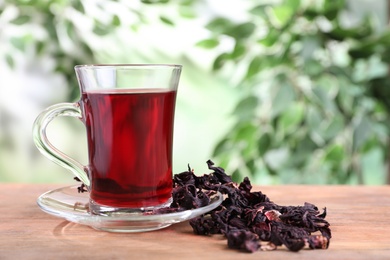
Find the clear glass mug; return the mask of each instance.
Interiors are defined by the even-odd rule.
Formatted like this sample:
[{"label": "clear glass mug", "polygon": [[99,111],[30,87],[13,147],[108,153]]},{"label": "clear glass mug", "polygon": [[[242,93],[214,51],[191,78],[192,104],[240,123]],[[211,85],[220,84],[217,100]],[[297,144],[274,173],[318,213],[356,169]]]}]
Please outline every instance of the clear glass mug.
[{"label": "clear glass mug", "polygon": [[[103,215],[124,214],[142,210],[146,208],[164,206],[170,203],[172,190],[172,154],[174,115],[177,91],[182,65],[124,64],[126,65],[77,65],[75,70],[80,90],[80,101],[73,103],[62,103],[54,105],[41,112],[34,122],[33,129],[34,142],[41,153],[51,160],[70,171],[85,184],[89,192],[90,201],[89,206],[92,214]],[[86,129],[88,149],[88,165],[85,166],[65,154],[53,146],[47,138],[46,129],[49,123],[58,116],[66,116],[79,118],[85,125]]]}]

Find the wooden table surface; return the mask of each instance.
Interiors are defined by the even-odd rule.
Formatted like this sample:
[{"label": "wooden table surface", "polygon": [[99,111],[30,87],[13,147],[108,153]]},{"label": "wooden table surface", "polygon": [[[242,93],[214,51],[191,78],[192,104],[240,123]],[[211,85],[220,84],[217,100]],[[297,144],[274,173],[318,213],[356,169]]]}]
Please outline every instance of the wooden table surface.
[{"label": "wooden table surface", "polygon": [[326,219],[330,222],[333,237],[327,250],[302,250],[296,253],[288,251],[281,247],[275,251],[259,251],[251,254],[228,249],[226,241],[221,235],[207,236],[194,235],[188,222],[177,224],[161,230],[143,233],[134,233],[120,234],[97,231],[87,226],[71,223],[62,219],[46,214],[39,209],[36,203],[37,197],[44,192],[62,186],[51,184],[0,184],[0,198],[2,205],[2,211],[0,215],[0,259],[162,259],[260,259],[264,258],[277,259],[390,259],[390,186],[255,186],[252,191],[261,191],[269,196],[271,200],[280,205],[301,205],[305,202],[313,203],[320,208],[327,207],[328,213]]}]

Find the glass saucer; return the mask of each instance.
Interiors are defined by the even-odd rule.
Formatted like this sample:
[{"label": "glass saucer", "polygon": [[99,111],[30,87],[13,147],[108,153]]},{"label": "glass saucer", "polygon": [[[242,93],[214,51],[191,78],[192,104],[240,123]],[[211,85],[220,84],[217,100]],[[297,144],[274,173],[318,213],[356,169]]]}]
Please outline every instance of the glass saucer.
[{"label": "glass saucer", "polygon": [[113,232],[140,232],[156,230],[164,228],[176,223],[182,222],[206,213],[218,207],[223,202],[223,195],[219,192],[212,196],[209,205],[200,208],[171,213],[161,214],[154,214],[150,211],[123,216],[103,216],[90,214],[88,208],[89,202],[88,193],[78,193],[77,186],[69,186],[49,191],[39,196],[37,203],[43,211],[52,215],[63,218],[71,222],[87,225],[98,230]]}]

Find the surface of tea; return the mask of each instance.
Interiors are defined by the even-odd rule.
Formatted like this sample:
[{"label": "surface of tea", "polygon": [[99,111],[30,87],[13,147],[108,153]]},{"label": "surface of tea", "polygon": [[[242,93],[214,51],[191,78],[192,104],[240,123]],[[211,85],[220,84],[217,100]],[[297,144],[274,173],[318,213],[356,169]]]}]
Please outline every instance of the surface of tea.
[{"label": "surface of tea", "polygon": [[129,92],[129,90],[91,91],[82,94],[81,104],[84,111],[86,128],[88,132],[89,164],[89,171],[91,183],[90,198],[99,204],[114,207],[144,207],[156,205],[166,202],[171,196],[172,188],[172,163],[171,159],[172,149],[174,110],[175,108],[176,91],[149,89]]}]

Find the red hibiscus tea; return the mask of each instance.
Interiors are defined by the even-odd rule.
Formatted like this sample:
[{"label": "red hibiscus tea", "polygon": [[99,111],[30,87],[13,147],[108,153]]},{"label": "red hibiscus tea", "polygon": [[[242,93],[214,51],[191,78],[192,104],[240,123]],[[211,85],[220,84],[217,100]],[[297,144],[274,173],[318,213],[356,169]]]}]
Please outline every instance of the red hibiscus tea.
[{"label": "red hibiscus tea", "polygon": [[[139,213],[139,217],[143,216],[145,209],[152,210],[170,203],[172,195],[172,150],[175,102],[182,66],[171,64],[102,64],[100,65],[77,65],[75,70],[80,90],[80,100],[73,103],[59,103],[47,108],[39,114],[33,125],[33,135],[36,146],[46,157],[68,170],[82,182],[79,191],[89,191],[89,207],[91,214],[110,216],[133,217]],[[85,123],[88,147],[88,165],[84,165],[57,149],[48,139],[46,129],[50,122],[58,116],[66,116],[80,119]],[[137,222],[135,225],[117,226],[111,226],[106,230],[122,232],[150,230],[158,227],[150,227],[148,223],[144,223],[148,228]]]},{"label": "red hibiscus tea", "polygon": [[136,208],[153,206],[165,203],[171,198],[172,186],[172,152],[174,115],[176,91],[160,89],[118,89],[114,90],[83,91],[81,101],[85,124],[87,128],[89,160],[90,198],[93,203],[120,208]]}]

